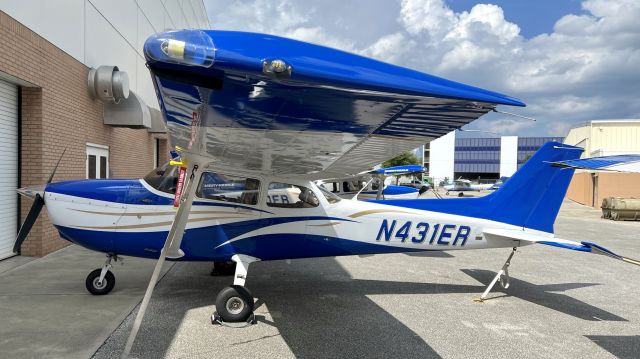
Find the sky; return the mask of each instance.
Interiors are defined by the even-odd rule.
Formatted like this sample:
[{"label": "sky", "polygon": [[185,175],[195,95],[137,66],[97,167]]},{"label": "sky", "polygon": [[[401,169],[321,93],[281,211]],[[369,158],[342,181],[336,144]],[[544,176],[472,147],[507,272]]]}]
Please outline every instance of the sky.
[{"label": "sky", "polygon": [[499,107],[499,109],[536,118],[536,122],[494,113],[487,115],[464,127],[468,129],[479,129],[505,135],[532,136],[565,136],[573,125],[597,119],[640,118],[640,0],[489,0],[483,3],[471,0],[326,0],[315,2],[304,0],[204,0],[212,28],[268,33],[284,36],[344,50],[457,81],[518,97],[527,104],[527,108]]}]

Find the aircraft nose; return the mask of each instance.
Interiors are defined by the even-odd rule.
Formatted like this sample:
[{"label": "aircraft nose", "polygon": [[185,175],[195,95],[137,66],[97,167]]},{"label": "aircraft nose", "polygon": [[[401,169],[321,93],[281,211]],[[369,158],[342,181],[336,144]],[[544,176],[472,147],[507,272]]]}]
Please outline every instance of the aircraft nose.
[{"label": "aircraft nose", "polygon": [[31,198],[35,198],[38,193],[43,199],[46,185],[42,184],[44,185],[37,185],[25,187],[17,189],[17,192],[21,195]]}]

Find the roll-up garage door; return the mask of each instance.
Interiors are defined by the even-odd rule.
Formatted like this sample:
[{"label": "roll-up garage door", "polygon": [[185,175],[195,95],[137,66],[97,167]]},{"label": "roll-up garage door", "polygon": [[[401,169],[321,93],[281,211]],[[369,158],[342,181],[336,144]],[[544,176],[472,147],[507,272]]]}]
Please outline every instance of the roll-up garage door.
[{"label": "roll-up garage door", "polygon": [[18,87],[0,79],[0,149],[3,159],[0,163],[0,260],[13,255],[12,249],[17,232],[17,218],[18,202],[16,192],[18,181],[18,170],[17,166],[18,156]]}]

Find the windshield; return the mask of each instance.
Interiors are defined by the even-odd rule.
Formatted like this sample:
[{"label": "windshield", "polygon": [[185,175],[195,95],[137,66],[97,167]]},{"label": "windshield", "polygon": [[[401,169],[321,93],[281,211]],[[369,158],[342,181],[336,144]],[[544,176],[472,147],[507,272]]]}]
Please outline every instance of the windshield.
[{"label": "windshield", "polygon": [[162,166],[155,169],[150,172],[144,177],[144,181],[148,183],[152,187],[155,189],[166,193],[175,194],[176,187],[178,174],[178,166],[170,166],[168,162]]},{"label": "windshield", "polygon": [[340,201],[342,199],[333,193],[327,190],[324,186],[320,185],[321,186],[317,186],[317,187],[321,192],[329,203],[336,203]]}]

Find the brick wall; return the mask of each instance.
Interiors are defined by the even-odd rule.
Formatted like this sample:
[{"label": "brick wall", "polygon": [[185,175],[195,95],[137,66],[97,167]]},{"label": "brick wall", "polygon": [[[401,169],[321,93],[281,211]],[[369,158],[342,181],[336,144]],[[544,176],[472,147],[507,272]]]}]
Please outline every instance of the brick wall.
[{"label": "brick wall", "polygon": [[[103,106],[101,102],[90,98],[87,89],[87,79],[89,68],[36,34],[0,10],[0,37],[3,41],[3,49],[0,53],[0,71],[32,84],[32,86],[22,86],[22,106],[21,185],[26,186],[44,183],[63,150],[67,148],[64,158],[56,174],[54,181],[85,178],[86,142],[110,146],[110,176],[134,178],[143,176],[153,168],[154,139],[147,131],[124,128],[114,128],[103,124]],[[70,244],[60,238],[44,211],[21,249],[24,255],[42,256]],[[30,199],[21,199],[21,214],[23,219],[31,205]],[[167,152],[166,147],[161,153]]]}]

